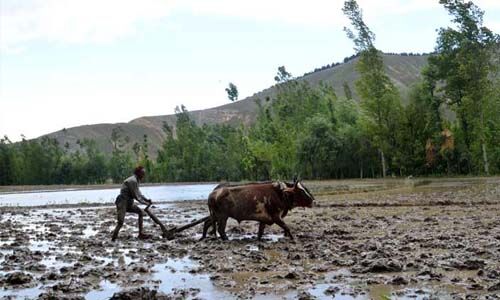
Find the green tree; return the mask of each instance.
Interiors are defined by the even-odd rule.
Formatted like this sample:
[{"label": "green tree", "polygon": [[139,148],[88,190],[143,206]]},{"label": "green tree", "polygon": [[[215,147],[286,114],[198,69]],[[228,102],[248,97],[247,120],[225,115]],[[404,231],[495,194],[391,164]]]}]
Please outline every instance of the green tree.
[{"label": "green tree", "polygon": [[484,12],[470,1],[456,0],[439,0],[452,17],[452,21],[456,24],[457,28],[441,28],[439,32],[435,54],[429,58],[429,63],[436,71],[436,77],[445,83],[442,89],[448,102],[457,114],[459,125],[459,136],[463,138],[465,153],[466,168],[471,171],[472,163],[474,159],[482,161],[484,173],[489,174],[487,135],[487,125],[488,121],[486,118],[489,96],[494,86],[490,76],[496,65],[492,57],[498,46],[499,37],[483,25],[483,16]]},{"label": "green tree", "polygon": [[113,128],[110,139],[112,147],[112,152],[111,157],[109,163],[109,167],[110,175],[114,183],[115,182],[121,182],[125,178],[130,175],[134,167],[132,156],[125,150],[125,146],[129,143],[130,139],[127,135],[126,137],[124,130],[119,126],[114,128]]},{"label": "green tree", "polygon": [[344,80],[343,86],[344,94],[346,98],[350,100],[351,98],[352,100],[352,92],[350,88],[348,83],[345,81]]},{"label": "green tree", "polygon": [[303,173],[306,177],[317,179],[334,177],[332,176],[332,172],[335,168],[336,157],[340,147],[340,143],[332,124],[328,119],[322,116],[315,116],[308,121],[302,138],[299,142],[299,159],[302,169],[307,173]]},{"label": "green tree", "polygon": [[144,179],[148,181],[153,181],[155,177],[154,172],[153,162],[150,158],[149,153],[149,142],[148,135],[144,133],[142,143],[140,146],[140,159],[138,163],[138,164],[143,166],[147,171],[149,175]]},{"label": "green tree", "polygon": [[350,20],[354,30],[345,28],[347,35],[354,43],[354,48],[358,53],[360,57],[355,69],[360,73],[360,79],[355,82],[356,90],[361,99],[361,106],[365,115],[364,123],[364,127],[372,138],[372,142],[379,150],[382,168],[382,176],[385,177],[387,169],[386,160],[386,153],[392,155],[397,142],[396,135],[395,136],[401,106],[399,93],[385,72],[382,56],[378,50],[374,47],[373,43],[375,36],[364,22],[362,16],[362,12],[355,0],[345,1],[343,11]]},{"label": "green tree", "polygon": [[176,107],[175,111],[176,115],[176,136],[171,135],[167,137],[159,154],[158,163],[162,166],[161,177],[165,178],[172,181],[202,181],[206,180],[203,176],[202,172],[203,168],[202,154],[203,148],[202,148],[205,137],[205,132],[195,124],[184,105],[180,107]]},{"label": "green tree", "polygon": [[279,69],[278,70],[277,74],[274,78],[274,80],[278,83],[284,83],[290,81],[292,78],[292,74],[287,71],[284,65],[277,68]]},{"label": "green tree", "polygon": [[16,183],[16,174],[15,176],[16,169],[16,165],[15,152],[12,143],[7,136],[3,136],[5,137],[0,139],[0,185],[10,185]]},{"label": "green tree", "polygon": [[494,87],[487,97],[491,100],[486,103],[484,119],[487,120],[485,127],[485,136],[487,145],[490,145],[490,150],[488,158],[491,162],[490,167],[491,165],[490,173],[494,173],[498,174],[500,171],[500,122],[497,120],[500,115],[500,77],[497,73],[496,79],[494,83]]},{"label": "green tree", "polygon": [[409,102],[402,112],[401,122],[398,133],[398,150],[396,154],[398,161],[400,162],[402,174],[415,174],[420,175],[428,172],[432,165],[426,165],[426,146],[429,142],[433,145],[441,145],[440,136],[441,131],[440,124],[440,115],[436,113],[434,104],[436,100],[431,91],[428,87],[425,81],[412,87],[409,97]]},{"label": "green tree", "polygon": [[141,155],[140,157],[141,151],[141,145],[137,142],[135,142],[132,147],[132,150],[135,156],[136,161],[139,163],[141,159]]},{"label": "green tree", "polygon": [[105,182],[107,178],[108,174],[107,170],[108,168],[104,155],[98,150],[96,141],[89,139],[85,139],[80,143],[81,149],[85,152],[86,156],[83,168],[84,178],[82,178],[81,183],[101,184]]},{"label": "green tree", "polygon": [[236,85],[230,82],[228,86],[229,87],[225,89],[226,93],[227,91],[228,99],[233,102],[237,100],[238,98],[238,90]]}]

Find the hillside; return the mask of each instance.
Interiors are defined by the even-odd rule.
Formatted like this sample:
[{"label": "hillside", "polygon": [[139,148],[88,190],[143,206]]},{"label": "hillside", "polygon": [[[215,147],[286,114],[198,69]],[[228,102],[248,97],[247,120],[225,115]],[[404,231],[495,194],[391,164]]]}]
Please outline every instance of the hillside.
[{"label": "hillside", "polygon": [[[156,116],[141,117],[126,123],[85,125],[61,130],[46,135],[58,140],[61,145],[69,144],[69,149],[74,150],[78,148],[77,141],[86,138],[95,139],[100,149],[106,153],[111,153],[111,145],[110,138],[113,128],[120,126],[123,130],[124,134],[130,138],[129,148],[136,142],[142,142],[144,134],[148,134],[150,154],[155,157],[157,152],[161,146],[164,135],[162,130],[163,122],[173,125],[175,124],[175,115]],[[271,87],[248,97],[236,102],[208,109],[189,112],[197,124],[210,124],[223,123],[236,124],[240,123],[249,124],[255,120],[257,106],[255,100],[273,96],[276,87]],[[383,56],[387,74],[400,90],[402,95],[406,94],[412,84],[420,78],[420,71],[427,61],[427,55],[404,56],[400,55],[384,54]],[[338,95],[343,97],[344,93],[342,86],[345,80],[353,92],[353,98],[357,99],[355,92],[354,83],[358,77],[354,67],[358,59],[355,58],[346,62],[333,67],[302,76],[297,80],[304,80],[314,85],[324,82],[333,85]]]}]

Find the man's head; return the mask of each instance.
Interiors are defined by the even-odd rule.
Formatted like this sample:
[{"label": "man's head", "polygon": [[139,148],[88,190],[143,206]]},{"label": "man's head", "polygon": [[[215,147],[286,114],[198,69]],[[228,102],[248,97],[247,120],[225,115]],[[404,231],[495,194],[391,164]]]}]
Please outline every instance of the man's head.
[{"label": "man's head", "polygon": [[134,171],[135,176],[141,181],[144,179],[145,175],[145,170],[143,166],[139,166],[135,168]]}]

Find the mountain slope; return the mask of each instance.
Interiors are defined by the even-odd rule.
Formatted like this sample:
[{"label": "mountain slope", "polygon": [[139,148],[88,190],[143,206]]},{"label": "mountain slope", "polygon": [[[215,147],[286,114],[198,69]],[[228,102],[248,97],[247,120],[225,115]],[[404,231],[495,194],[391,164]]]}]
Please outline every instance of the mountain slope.
[{"label": "mountain slope", "polygon": [[[140,117],[127,123],[105,124],[85,125],[62,130],[46,135],[58,140],[61,145],[68,143],[70,151],[78,149],[77,141],[88,138],[96,140],[99,149],[109,154],[111,150],[111,143],[110,139],[113,128],[121,127],[124,135],[130,137],[129,148],[136,142],[141,143],[145,134],[148,136],[150,154],[154,157],[160,148],[165,135],[162,129],[164,121],[170,125],[175,125],[175,115]],[[221,106],[208,109],[189,112],[197,124],[211,124],[222,123],[237,124],[241,122],[247,126],[255,120],[257,107],[255,100],[273,96],[276,91],[275,87],[271,87],[239,101]],[[396,85],[404,96],[412,84],[419,80],[421,69],[426,65],[428,56],[424,55],[407,56],[383,54],[387,74]],[[347,82],[353,93],[353,98],[357,99],[353,83],[359,78],[355,68],[357,57],[334,67],[311,73],[296,79],[304,80],[314,85],[324,82],[333,85],[338,96],[344,96],[343,83]]]}]

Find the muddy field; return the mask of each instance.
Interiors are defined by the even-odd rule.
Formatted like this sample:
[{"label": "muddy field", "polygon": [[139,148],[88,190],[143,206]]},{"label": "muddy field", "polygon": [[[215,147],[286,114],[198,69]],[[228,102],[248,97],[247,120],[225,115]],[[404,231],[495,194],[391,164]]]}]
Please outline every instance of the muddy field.
[{"label": "muddy field", "polygon": [[[284,238],[279,226],[266,227],[263,242],[256,241],[257,226],[255,222],[229,222],[227,230],[230,241],[224,242],[212,238],[199,242],[202,226],[187,230],[171,241],[161,239],[159,229],[145,217],[145,229],[153,238],[143,241],[137,239],[136,215],[128,214],[118,240],[111,243],[111,232],[116,222],[114,207],[78,207],[37,209],[1,208],[0,237],[0,297],[8,299],[133,299],[230,299],[234,298],[267,299],[500,299],[500,178],[468,179],[310,182],[306,184],[316,196],[316,207],[309,209],[295,209],[285,219],[295,237],[294,241]],[[208,214],[205,201],[186,201],[157,205],[153,210],[166,226],[181,225]]]}]

